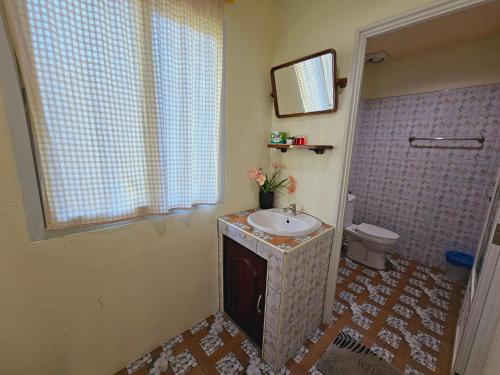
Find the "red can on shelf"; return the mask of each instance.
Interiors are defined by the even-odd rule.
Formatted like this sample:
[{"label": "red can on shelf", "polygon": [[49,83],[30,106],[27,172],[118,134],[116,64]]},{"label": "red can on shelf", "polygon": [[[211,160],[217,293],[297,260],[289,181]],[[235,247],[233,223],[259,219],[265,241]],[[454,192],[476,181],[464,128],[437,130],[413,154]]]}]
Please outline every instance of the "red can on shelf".
[{"label": "red can on shelf", "polygon": [[305,137],[301,135],[299,135],[295,137],[295,144],[298,145],[305,145],[306,143]]}]

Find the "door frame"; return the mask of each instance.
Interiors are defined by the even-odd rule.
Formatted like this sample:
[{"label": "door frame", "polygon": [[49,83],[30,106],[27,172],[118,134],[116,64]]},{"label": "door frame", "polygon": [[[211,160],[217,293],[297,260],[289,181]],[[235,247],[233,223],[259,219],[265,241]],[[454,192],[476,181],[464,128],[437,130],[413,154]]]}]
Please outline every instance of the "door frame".
[{"label": "door frame", "polygon": [[438,0],[360,28],[356,32],[355,42],[349,80],[351,84],[351,94],[349,100],[349,109],[343,156],[342,169],[340,184],[340,193],[338,199],[338,213],[335,227],[336,229],[332,246],[333,250],[330,263],[327,291],[325,298],[325,306],[323,316],[323,323],[329,324],[331,320],[331,313],[334,304],[337,274],[343,235],[343,223],[345,211],[352,152],[364,69],[366,48],[368,38],[378,36],[447,15],[465,10],[472,7],[489,3],[494,0]]},{"label": "door frame", "polygon": [[500,319],[500,275],[500,241],[498,237],[500,233],[500,170],[497,174],[495,186],[482,232],[478,251],[484,246],[486,250],[483,258],[482,269],[479,275],[475,274],[475,269],[479,258],[476,257],[461,308],[456,330],[456,334],[460,334],[459,342],[455,336],[453,351],[453,370],[455,374],[470,375],[482,373],[489,356]]}]

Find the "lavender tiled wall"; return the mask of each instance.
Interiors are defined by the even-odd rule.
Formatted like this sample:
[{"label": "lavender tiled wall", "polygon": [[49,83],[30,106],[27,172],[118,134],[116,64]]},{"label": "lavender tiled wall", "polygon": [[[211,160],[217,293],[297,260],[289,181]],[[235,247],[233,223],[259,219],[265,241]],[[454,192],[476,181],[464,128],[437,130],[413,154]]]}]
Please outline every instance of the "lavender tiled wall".
[{"label": "lavender tiled wall", "polygon": [[[475,252],[489,202],[487,196],[492,190],[490,184],[494,182],[500,159],[500,84],[490,85],[379,99],[367,99],[361,103],[356,130],[349,188],[357,196],[354,217],[354,223],[367,222],[395,231],[401,236],[395,251],[400,254],[439,267],[444,267],[444,252],[451,247],[465,249],[471,253]],[[487,139],[482,148],[477,142],[465,141],[430,142],[424,141],[415,142],[419,147],[410,146],[408,139],[410,135],[425,137],[465,137],[482,135]]]}]

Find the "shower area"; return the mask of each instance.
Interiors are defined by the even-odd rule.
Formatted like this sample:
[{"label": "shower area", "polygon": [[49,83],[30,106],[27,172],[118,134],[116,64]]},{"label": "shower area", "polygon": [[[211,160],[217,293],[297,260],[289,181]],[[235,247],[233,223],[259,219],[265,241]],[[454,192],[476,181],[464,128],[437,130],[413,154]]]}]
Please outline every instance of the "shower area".
[{"label": "shower area", "polygon": [[[488,85],[376,99],[364,99],[359,109],[349,189],[356,196],[357,202],[354,214],[354,222],[367,222],[384,227],[399,234],[400,239],[395,252],[408,258],[417,260],[439,268],[444,268],[444,251],[454,248],[474,254],[478,244],[499,162],[500,128],[498,117],[500,106],[500,84]],[[435,140],[417,139],[410,142],[410,137],[435,138],[447,137],[452,139]]]},{"label": "shower area", "polygon": [[[359,106],[350,173],[349,190],[356,198],[353,222],[374,224],[399,234],[400,238],[393,253],[442,269],[446,266],[445,251],[456,249],[472,254],[476,253],[500,163],[500,75],[498,68],[500,33],[456,43],[443,42],[442,46],[431,48],[416,43],[413,51],[406,45],[394,43],[395,38],[383,36],[368,43],[368,54],[363,80],[362,99]],[[399,40],[411,40],[411,30],[403,30]],[[425,36],[426,29],[412,30],[416,35]],[[370,51],[383,51],[374,55],[379,58],[369,59]]]}]

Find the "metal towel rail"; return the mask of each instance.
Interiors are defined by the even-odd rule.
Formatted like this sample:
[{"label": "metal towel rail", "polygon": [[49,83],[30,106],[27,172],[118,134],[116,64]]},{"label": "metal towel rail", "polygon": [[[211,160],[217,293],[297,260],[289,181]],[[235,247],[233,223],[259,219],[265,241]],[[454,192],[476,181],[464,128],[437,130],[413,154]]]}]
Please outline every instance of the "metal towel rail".
[{"label": "metal towel rail", "polygon": [[415,141],[418,140],[442,141],[454,140],[461,141],[476,141],[482,144],[485,142],[485,137],[481,135],[482,136],[476,137],[464,137],[466,138],[460,137],[420,137],[410,136],[409,139],[410,144]]}]

